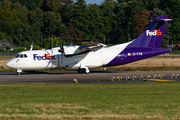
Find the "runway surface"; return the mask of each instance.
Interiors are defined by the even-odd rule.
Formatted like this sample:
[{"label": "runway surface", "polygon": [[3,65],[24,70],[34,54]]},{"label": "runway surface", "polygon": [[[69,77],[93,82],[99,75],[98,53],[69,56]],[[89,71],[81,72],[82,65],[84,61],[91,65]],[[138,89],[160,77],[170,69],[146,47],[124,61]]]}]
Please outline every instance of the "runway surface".
[{"label": "runway surface", "polygon": [[[105,70],[103,71],[92,71],[88,74],[79,74],[75,71],[54,71],[34,72],[24,72],[20,74],[22,75],[17,75],[16,72],[0,72],[0,84],[31,84],[40,83],[47,84],[45,83],[56,84],[73,84],[77,83],[73,80],[77,80],[78,84],[102,84],[121,83],[128,83],[145,82],[145,80],[142,80],[148,78],[146,77],[150,76],[150,79],[147,81],[146,82],[155,82],[174,81],[180,81],[179,75],[180,73],[180,71],[131,71],[111,70]],[[119,79],[117,77],[122,78],[120,82]],[[133,79],[133,75],[135,79],[134,81]],[[143,77],[143,78],[144,79],[139,79]],[[157,76],[155,79],[154,76]],[[161,76],[162,78],[162,79],[160,78]],[[136,79],[135,77],[136,75]]]}]

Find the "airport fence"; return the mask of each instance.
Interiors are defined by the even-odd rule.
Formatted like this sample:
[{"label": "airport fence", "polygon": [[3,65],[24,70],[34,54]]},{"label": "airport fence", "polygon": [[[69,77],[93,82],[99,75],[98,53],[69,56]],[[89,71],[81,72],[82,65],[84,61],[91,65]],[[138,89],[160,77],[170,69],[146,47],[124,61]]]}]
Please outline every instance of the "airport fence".
[{"label": "airport fence", "polygon": [[13,51],[9,50],[3,51],[5,50],[0,50],[0,56],[13,56],[17,55],[17,53],[21,52],[19,51]]},{"label": "airport fence", "polygon": [[180,54],[180,50],[172,50],[172,51],[167,54]]}]

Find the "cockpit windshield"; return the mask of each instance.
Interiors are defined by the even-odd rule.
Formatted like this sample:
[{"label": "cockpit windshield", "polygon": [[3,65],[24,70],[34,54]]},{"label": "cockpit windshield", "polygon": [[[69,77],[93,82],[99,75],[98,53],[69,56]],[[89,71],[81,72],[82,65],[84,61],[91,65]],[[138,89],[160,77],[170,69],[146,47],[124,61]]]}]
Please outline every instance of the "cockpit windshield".
[{"label": "cockpit windshield", "polygon": [[17,54],[15,58],[19,58],[20,54]]},{"label": "cockpit windshield", "polygon": [[22,55],[21,53],[20,58],[23,58],[23,54]]},{"label": "cockpit windshield", "polygon": [[25,54],[17,54],[15,58],[26,58],[29,57]]}]

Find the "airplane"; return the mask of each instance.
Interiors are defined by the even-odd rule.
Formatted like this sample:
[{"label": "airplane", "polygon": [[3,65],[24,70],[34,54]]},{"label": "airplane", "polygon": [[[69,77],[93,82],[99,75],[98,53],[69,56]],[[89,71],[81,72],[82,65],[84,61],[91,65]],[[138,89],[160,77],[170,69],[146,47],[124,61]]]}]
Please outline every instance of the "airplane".
[{"label": "airplane", "polygon": [[140,36],[133,40],[129,42],[121,44],[108,47],[104,44],[100,43],[95,45],[88,45],[76,46],[78,45],[70,46],[63,46],[58,47],[48,50],[34,50],[24,51],[17,54],[17,56],[6,63],[6,66],[12,69],[16,69],[18,74],[22,73],[23,70],[35,70],[54,69],[58,69],[62,68],[74,70],[77,70],[78,73],[88,73],[91,71],[88,69],[96,68],[104,66],[115,66],[129,63],[161,54],[170,52],[172,50],[170,49],[164,48],[160,48],[161,43],[167,22],[172,20],[173,19],[168,19],[169,15],[161,15],[152,20],[147,30],[143,32]]}]

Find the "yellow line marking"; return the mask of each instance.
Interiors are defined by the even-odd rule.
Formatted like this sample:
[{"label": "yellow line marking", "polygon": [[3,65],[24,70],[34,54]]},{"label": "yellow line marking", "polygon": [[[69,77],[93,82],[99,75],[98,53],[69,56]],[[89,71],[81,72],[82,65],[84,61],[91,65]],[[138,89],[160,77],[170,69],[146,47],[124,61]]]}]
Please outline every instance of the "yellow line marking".
[{"label": "yellow line marking", "polygon": [[174,80],[166,80],[154,79],[148,79],[146,80],[158,81],[176,81]]}]

